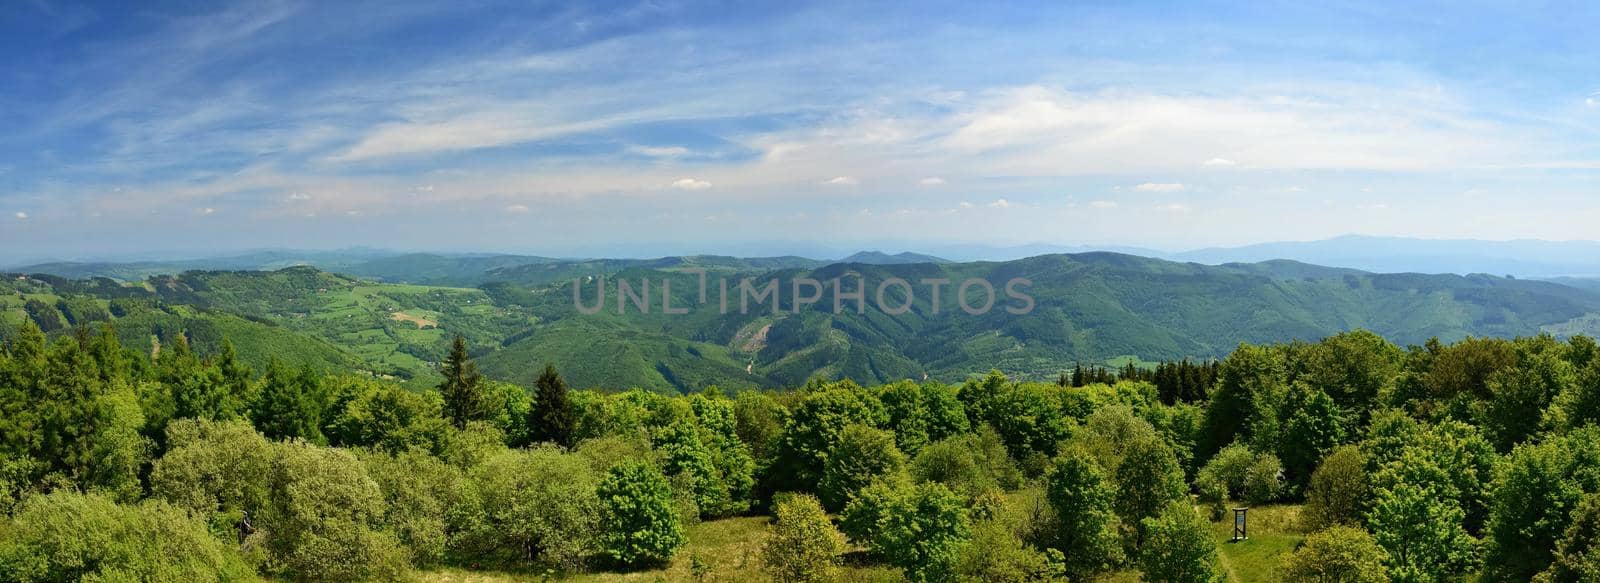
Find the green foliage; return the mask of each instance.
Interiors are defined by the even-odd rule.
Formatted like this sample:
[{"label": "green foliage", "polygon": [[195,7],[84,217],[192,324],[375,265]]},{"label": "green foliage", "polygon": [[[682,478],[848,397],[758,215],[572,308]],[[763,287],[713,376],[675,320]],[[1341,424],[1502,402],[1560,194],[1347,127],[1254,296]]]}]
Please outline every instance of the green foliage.
[{"label": "green foliage", "polygon": [[1307,529],[1313,531],[1337,525],[1355,526],[1362,523],[1369,496],[1369,485],[1366,471],[1367,457],[1357,446],[1342,446],[1329,454],[1313,474],[1306,492],[1306,501],[1301,513]]},{"label": "green foliage", "polygon": [[476,492],[459,470],[420,450],[412,450],[393,456],[381,453],[368,455],[363,458],[367,473],[377,482],[383,495],[385,511],[382,521],[384,530],[393,533],[408,552],[409,561],[413,566],[424,567],[440,564],[444,559],[453,534],[461,531],[468,526],[470,511],[479,507],[469,498]]},{"label": "green foliage", "polygon": [[1055,461],[1046,481],[1047,499],[1054,513],[1054,532],[1048,536],[1049,545],[1065,554],[1065,572],[1071,579],[1087,579],[1094,574],[1120,562],[1122,555],[1117,535],[1118,519],[1113,510],[1115,494],[1103,471],[1092,456],[1078,448],[1069,448]]},{"label": "green foliage", "polygon": [[1590,495],[1585,497],[1573,514],[1572,522],[1558,545],[1551,565],[1532,580],[1541,583],[1578,583],[1600,580],[1600,495]]},{"label": "green foliage", "polygon": [[1577,381],[1572,365],[1557,354],[1519,350],[1519,356],[1515,365],[1497,371],[1487,379],[1487,389],[1491,396],[1483,406],[1482,425],[1499,451],[1510,451],[1514,445],[1527,439],[1539,430],[1541,420],[1539,415],[1559,394],[1571,392]]},{"label": "green foliage", "polygon": [[1046,554],[1025,544],[1006,523],[995,520],[985,520],[973,525],[971,541],[963,547],[956,568],[957,580],[990,583],[1029,583],[1059,580],[1064,575],[1056,565],[1052,564]]},{"label": "green foliage", "polygon": [[162,501],[147,501],[137,505],[121,506],[104,497],[67,492],[58,492],[30,498],[7,524],[0,524],[0,581],[257,581],[255,572],[231,545],[210,536],[204,524]]},{"label": "green foliage", "polygon": [[1457,501],[1459,495],[1445,470],[1418,448],[1407,448],[1399,459],[1385,465],[1373,478],[1373,500],[1367,521],[1377,541],[1389,554],[1390,573],[1395,579],[1405,581],[1435,581],[1463,573],[1476,566],[1479,544],[1464,528],[1466,515]]},{"label": "green foliage", "polygon": [[763,569],[777,581],[812,582],[835,581],[842,554],[846,548],[844,537],[834,527],[816,498],[803,494],[783,495],[773,507],[773,533],[762,545]]},{"label": "green foliage", "polygon": [[1210,583],[1217,580],[1216,568],[1217,556],[1216,545],[1211,536],[1208,524],[1185,503],[1174,502],[1163,507],[1157,515],[1143,519],[1142,526],[1146,539],[1140,551],[1138,562],[1146,581],[1165,583]]},{"label": "green foliage", "polygon": [[877,425],[885,420],[882,406],[874,396],[850,382],[806,391],[787,418],[775,466],[792,480],[792,486],[813,491],[820,482],[830,452],[837,443],[845,427],[854,424]]},{"label": "green foliage", "polygon": [[322,431],[331,445],[352,447],[368,447],[395,454],[415,449],[441,455],[450,437],[451,427],[442,416],[441,405],[437,393],[417,393],[392,384],[351,377],[334,377],[329,380],[331,399],[324,420]]},{"label": "green foliage", "polygon": [[[1183,474],[1172,451],[1158,439],[1150,437],[1132,440],[1123,459],[1114,472],[1113,477],[1117,492],[1116,504],[1117,514],[1125,521],[1134,522],[1143,527],[1144,519],[1154,517],[1172,501],[1183,497],[1187,490]],[[1141,532],[1141,539],[1149,535]]]},{"label": "green foliage", "polygon": [[[1304,487],[1317,463],[1331,450],[1346,439],[1344,413],[1327,393],[1303,383],[1295,383],[1291,387],[1285,402],[1284,417],[1284,433],[1276,451],[1284,466],[1284,472],[1289,484],[1297,490]],[[1369,409],[1356,409],[1358,415],[1366,415]],[[1366,396],[1360,402],[1370,402],[1373,396]],[[1367,389],[1359,389],[1364,395]]]},{"label": "green foliage", "polygon": [[291,371],[280,361],[273,359],[262,379],[259,400],[252,409],[251,416],[256,428],[270,439],[299,439],[315,443],[324,441],[320,428],[321,424],[323,391],[320,375],[307,367],[296,373]]},{"label": "green foliage", "polygon": [[394,580],[407,570],[406,553],[392,534],[380,530],[386,507],[379,485],[368,476],[363,465],[349,452],[297,442],[288,442],[274,447],[278,450],[268,479],[271,486],[269,502],[256,523],[266,535],[265,545],[269,555],[268,567],[296,578],[335,581]]},{"label": "green foliage", "polygon": [[1238,440],[1251,444],[1257,450],[1273,451],[1279,435],[1279,415],[1286,393],[1286,366],[1282,352],[1273,348],[1242,344],[1221,363],[1218,382],[1202,430],[1196,454],[1196,459],[1206,459],[1225,446]]},{"label": "green foliage", "polygon": [[482,385],[482,378],[468,354],[465,339],[459,335],[454,338],[449,355],[444,362],[441,372],[444,378],[437,388],[443,397],[445,415],[456,428],[465,428],[469,422],[486,419],[489,414],[489,399]]},{"label": "green foliage", "polygon": [[1487,539],[1486,574],[1498,581],[1528,580],[1552,563],[1557,542],[1563,538],[1573,512],[1580,504],[1585,494],[1600,493],[1600,432],[1590,427],[1537,444],[1522,444],[1512,452],[1499,471],[1493,485]]},{"label": "green foliage", "polygon": [[1283,469],[1277,458],[1269,453],[1257,457],[1246,473],[1244,486],[1245,500],[1252,504],[1262,504],[1276,500],[1279,496],[1283,488],[1282,476]]},{"label": "green foliage", "polygon": [[527,423],[532,442],[549,442],[565,447],[571,447],[575,442],[577,417],[569,398],[567,385],[551,364],[547,364],[536,382],[534,398]]},{"label": "green foliage", "polygon": [[[268,507],[271,490],[270,482],[276,455],[272,444],[243,421],[221,422],[189,419],[176,421],[167,427],[168,452],[154,464],[150,477],[150,487],[152,494],[187,510],[209,517],[238,517],[245,512],[258,516]],[[232,524],[222,524],[219,532]]]},{"label": "green foliage", "polygon": [[910,486],[895,486],[879,482],[865,489],[846,506],[842,519],[846,533],[889,563],[904,570],[906,578],[912,581],[943,581],[952,578],[962,550],[972,534],[962,499],[939,483],[926,483]]},{"label": "green foliage", "polygon": [[525,450],[498,450],[468,471],[467,478],[476,493],[471,521],[464,525],[458,545],[460,554],[476,561],[509,566],[532,562],[572,569],[581,565],[600,522],[601,501],[596,494],[599,477],[584,458],[547,446]]},{"label": "green foliage", "polygon": [[828,454],[819,488],[822,499],[829,508],[842,509],[858,491],[879,480],[895,481],[905,470],[905,456],[895,447],[895,434],[860,424],[854,424],[844,428]]},{"label": "green foliage", "polygon": [[1385,565],[1388,555],[1365,530],[1344,526],[1335,526],[1310,534],[1294,553],[1285,558],[1282,573],[1285,578],[1294,581],[1313,581],[1331,583],[1388,583],[1389,577]]},{"label": "green foliage", "polygon": [[901,381],[884,386],[879,395],[888,416],[887,428],[893,430],[898,448],[910,455],[915,455],[924,445],[966,432],[968,427],[966,414],[954,388],[935,383],[918,384],[910,381]]},{"label": "green foliage", "polygon": [[685,543],[682,527],[673,509],[671,487],[659,470],[647,463],[629,462],[612,468],[599,486],[597,493],[600,501],[599,528],[599,544],[601,551],[622,565],[635,566],[665,562]]}]

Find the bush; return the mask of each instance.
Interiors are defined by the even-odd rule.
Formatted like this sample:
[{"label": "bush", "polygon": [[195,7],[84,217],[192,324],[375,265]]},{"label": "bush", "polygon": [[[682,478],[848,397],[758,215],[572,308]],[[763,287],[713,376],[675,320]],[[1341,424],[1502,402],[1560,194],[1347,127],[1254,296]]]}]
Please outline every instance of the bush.
[{"label": "bush", "polygon": [[895,487],[881,482],[864,489],[844,510],[842,521],[848,534],[887,562],[904,570],[907,578],[912,581],[944,580],[950,577],[959,558],[961,549],[970,537],[970,528],[961,498],[939,483],[925,483],[910,487]]},{"label": "bush", "polygon": [[811,582],[816,581],[832,581],[837,577],[840,558],[845,549],[845,538],[833,526],[817,499],[808,495],[793,495],[783,497],[775,504],[772,536],[762,545],[763,568],[777,581]]},{"label": "bush", "polygon": [[1265,454],[1258,457],[1248,470],[1245,482],[1245,499],[1252,504],[1261,504],[1273,501],[1277,499],[1283,487],[1282,477],[1283,469],[1277,457],[1270,454]]},{"label": "bush", "polygon": [[385,500],[385,513],[382,521],[386,530],[394,534],[408,551],[411,563],[418,566],[427,566],[439,563],[445,556],[451,533],[461,530],[467,509],[473,506],[469,498],[473,493],[460,470],[420,451],[412,451],[395,456],[379,453],[368,455],[364,460],[368,473],[378,483]]},{"label": "bush", "polygon": [[660,471],[651,465],[638,462],[627,462],[611,469],[598,488],[600,505],[599,537],[601,550],[621,565],[634,566],[666,562],[684,543],[685,538],[673,505],[671,486]]},{"label": "bush", "polygon": [[1211,536],[1208,524],[1185,503],[1174,502],[1167,505],[1158,516],[1144,520],[1145,540],[1140,552],[1139,565],[1144,574],[1145,580],[1154,583],[1210,583],[1216,580],[1215,564],[1217,559],[1216,546]]},{"label": "bush", "polygon": [[1281,573],[1289,581],[1335,581],[1343,583],[1387,583],[1389,579],[1385,566],[1388,556],[1369,533],[1362,529],[1345,526],[1334,526],[1310,535],[1292,554],[1285,558]]},{"label": "bush", "polygon": [[270,504],[256,523],[265,534],[271,569],[299,579],[341,581],[394,580],[407,570],[405,552],[391,534],[378,530],[386,509],[379,486],[366,473],[361,463],[349,452],[297,442],[281,444],[269,479],[272,486]]},{"label": "bush", "polygon": [[974,526],[972,540],[962,549],[955,573],[964,581],[980,581],[988,583],[1027,583],[1053,581],[1063,579],[1062,575],[1043,553],[1024,544],[1020,538],[1003,522],[990,520],[980,522]]},{"label": "bush", "polygon": [[1365,466],[1367,462],[1366,456],[1357,446],[1343,446],[1330,453],[1312,475],[1307,491],[1307,499],[1301,514],[1307,530],[1314,531],[1333,525],[1359,525],[1362,521],[1368,496],[1369,489]]},{"label": "bush", "polygon": [[232,546],[208,534],[205,524],[163,501],[148,501],[135,506],[120,506],[102,496],[61,491],[31,498],[23,504],[8,525],[0,526],[0,581],[257,581],[254,571]]},{"label": "bush", "polygon": [[857,424],[846,427],[840,434],[837,442],[828,454],[820,486],[821,498],[829,508],[842,509],[859,490],[881,479],[893,479],[904,471],[905,463],[904,455],[896,448],[894,433]]},{"label": "bush", "polygon": [[468,476],[477,493],[477,519],[466,527],[460,545],[464,554],[477,560],[510,565],[531,561],[568,568],[581,566],[596,527],[599,502],[596,496],[598,477],[586,460],[550,446],[527,450],[502,450],[472,470]]}]

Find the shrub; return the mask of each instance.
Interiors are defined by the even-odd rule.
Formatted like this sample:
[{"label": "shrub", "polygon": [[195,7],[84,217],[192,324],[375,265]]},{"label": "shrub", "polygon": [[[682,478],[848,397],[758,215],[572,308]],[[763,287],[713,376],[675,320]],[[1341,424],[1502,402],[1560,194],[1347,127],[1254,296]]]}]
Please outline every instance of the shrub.
[{"label": "shrub", "polygon": [[270,504],[256,523],[267,535],[266,542],[272,569],[300,579],[343,581],[372,580],[394,580],[407,570],[405,553],[393,536],[378,529],[385,511],[384,499],[378,485],[367,475],[363,466],[352,454],[338,449],[319,447],[301,442],[281,444],[269,479],[272,486]]},{"label": "shrub", "polygon": [[1052,581],[1062,579],[1061,575],[1043,553],[1024,544],[1020,538],[1003,522],[988,520],[974,524],[972,539],[962,550],[956,568],[956,573],[961,580],[991,583],[1027,583]]},{"label": "shrub", "polygon": [[463,534],[461,546],[464,553],[475,559],[494,563],[513,564],[532,561],[569,568],[580,566],[596,526],[599,501],[595,498],[598,478],[586,460],[550,446],[526,450],[503,450],[473,469],[468,475],[477,492],[478,517]]},{"label": "shrub", "polygon": [[380,453],[369,455],[364,459],[368,474],[377,482],[384,497],[385,511],[382,522],[386,530],[394,534],[408,551],[411,563],[418,566],[436,565],[444,558],[451,533],[460,530],[466,512],[472,505],[469,499],[473,493],[460,470],[420,451],[411,451],[396,456]]},{"label": "shrub", "polygon": [[1283,487],[1282,475],[1283,469],[1277,457],[1270,454],[1265,454],[1258,457],[1248,470],[1245,482],[1245,499],[1252,504],[1260,504],[1270,502],[1277,499]]},{"label": "shrub", "polygon": [[671,487],[660,471],[651,465],[638,462],[628,462],[612,468],[598,488],[600,507],[599,536],[601,550],[620,564],[630,566],[665,562],[685,543],[681,525],[674,510]]},{"label": "shrub", "polygon": [[1365,467],[1367,462],[1365,454],[1356,446],[1343,446],[1330,453],[1312,475],[1307,491],[1307,499],[1301,514],[1307,529],[1313,531],[1335,525],[1359,525],[1362,521],[1368,496],[1369,488]]},{"label": "shrub", "polygon": [[1310,535],[1293,553],[1285,558],[1281,573],[1289,581],[1328,581],[1344,583],[1387,583],[1389,579],[1384,563],[1388,558],[1387,554],[1365,530],[1344,526],[1334,526]]},{"label": "shrub", "polygon": [[910,487],[898,487],[877,483],[863,490],[845,509],[843,520],[846,532],[853,538],[869,547],[874,554],[903,570],[910,581],[944,580],[951,576],[962,549],[970,536],[970,528],[961,498],[939,483],[925,483]]},{"label": "shrub", "polygon": [[845,538],[833,526],[817,499],[808,495],[783,496],[774,506],[773,534],[762,547],[763,568],[776,580],[801,582],[832,581],[837,577],[840,558],[845,549]]},{"label": "shrub", "polygon": [[31,498],[22,504],[8,525],[0,528],[0,581],[257,581],[256,574],[233,547],[211,536],[203,523],[164,501],[147,501],[135,506],[121,506],[99,495],[61,491]]},{"label": "shrub", "polygon": [[1157,517],[1144,519],[1145,540],[1140,552],[1139,564],[1146,580],[1155,583],[1209,583],[1216,580],[1215,565],[1217,557],[1215,543],[1212,539],[1208,524],[1185,503],[1173,502],[1164,507]]}]

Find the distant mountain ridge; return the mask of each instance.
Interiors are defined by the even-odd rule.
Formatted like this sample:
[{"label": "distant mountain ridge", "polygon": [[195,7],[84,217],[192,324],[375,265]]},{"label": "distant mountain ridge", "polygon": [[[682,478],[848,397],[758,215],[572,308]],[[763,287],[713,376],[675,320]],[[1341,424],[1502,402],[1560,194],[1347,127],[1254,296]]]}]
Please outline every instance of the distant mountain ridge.
[{"label": "distant mountain ridge", "polygon": [[[485,375],[529,384],[545,362],[557,363],[576,385],[686,392],[714,384],[725,388],[798,386],[813,377],[848,377],[867,382],[926,377],[954,382],[995,368],[1027,378],[1048,378],[1076,364],[1219,357],[1241,343],[1311,340],[1355,328],[1371,330],[1401,344],[1419,344],[1430,338],[1600,333],[1600,289],[1488,275],[1386,274],[1282,260],[1205,266],[1103,251],[985,262],[838,263],[791,257],[686,256],[639,260],[578,260],[497,256],[444,260],[425,254],[377,263],[390,272],[446,280],[468,275],[478,283],[437,285],[375,283],[375,277],[339,275],[303,265],[274,271],[222,270],[153,277],[134,283],[10,275],[0,282],[0,337],[23,317],[66,322],[112,317],[127,346],[148,351],[150,338],[185,332],[201,347],[217,343],[220,333],[248,335],[243,344],[296,348],[275,352],[325,366],[352,363],[373,374],[402,378],[421,388],[435,383],[434,367],[456,333],[467,337]],[[927,289],[915,289],[906,313],[888,314],[873,301],[835,312],[832,286],[824,286],[815,303],[799,304],[787,283],[745,312],[735,298],[726,311],[718,309],[718,281],[826,281],[861,276],[867,299],[877,281],[988,281],[1001,291],[995,309],[969,315],[948,287],[935,305]],[[574,303],[574,282],[590,295],[599,283],[594,275],[610,282],[598,313],[580,313]],[[1004,283],[1024,278],[1033,307],[1021,315],[1001,309],[1018,303],[1003,294]],[[646,313],[619,297],[619,281],[628,281],[652,309]],[[703,298],[699,284],[702,272],[710,282]],[[664,304],[688,310],[663,314]],[[905,300],[894,290],[891,303]]]},{"label": "distant mountain ridge", "polygon": [[1355,269],[1375,273],[1488,274],[1535,278],[1600,278],[1600,242],[1523,240],[1503,241],[1430,239],[1350,235],[1321,240],[1270,243],[1176,251],[1112,245],[1050,245],[989,246],[932,242],[895,244],[900,249],[918,249],[894,254],[870,250],[858,251],[833,261],[793,254],[752,257],[717,255],[688,255],[647,258],[579,258],[497,253],[452,253],[400,252],[366,249],[327,251],[271,250],[201,259],[116,261],[61,261],[10,267],[4,271],[48,274],[74,278],[105,277],[127,281],[197,269],[275,269],[296,264],[389,281],[472,286],[495,279],[497,272],[537,266],[589,264],[604,267],[645,266],[676,260],[706,263],[711,266],[811,267],[835,263],[854,263],[874,265],[1014,260],[1043,255],[1107,252],[1210,265],[1288,260],[1315,265]]}]

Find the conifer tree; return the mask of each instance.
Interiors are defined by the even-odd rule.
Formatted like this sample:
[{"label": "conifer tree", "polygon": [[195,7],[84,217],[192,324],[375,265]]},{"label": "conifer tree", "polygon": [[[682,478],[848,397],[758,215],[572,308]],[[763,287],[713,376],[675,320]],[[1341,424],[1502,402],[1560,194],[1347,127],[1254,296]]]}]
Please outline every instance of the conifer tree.
[{"label": "conifer tree", "polygon": [[545,369],[536,382],[536,392],[534,402],[530,410],[530,418],[528,424],[529,432],[534,442],[550,442],[566,447],[573,445],[576,417],[569,397],[567,385],[551,364],[546,364]]},{"label": "conifer tree", "polygon": [[456,335],[450,353],[441,371],[445,378],[438,387],[443,398],[445,413],[455,427],[463,430],[469,421],[483,420],[487,415],[487,397],[482,386],[481,377],[468,354],[464,337]]}]

